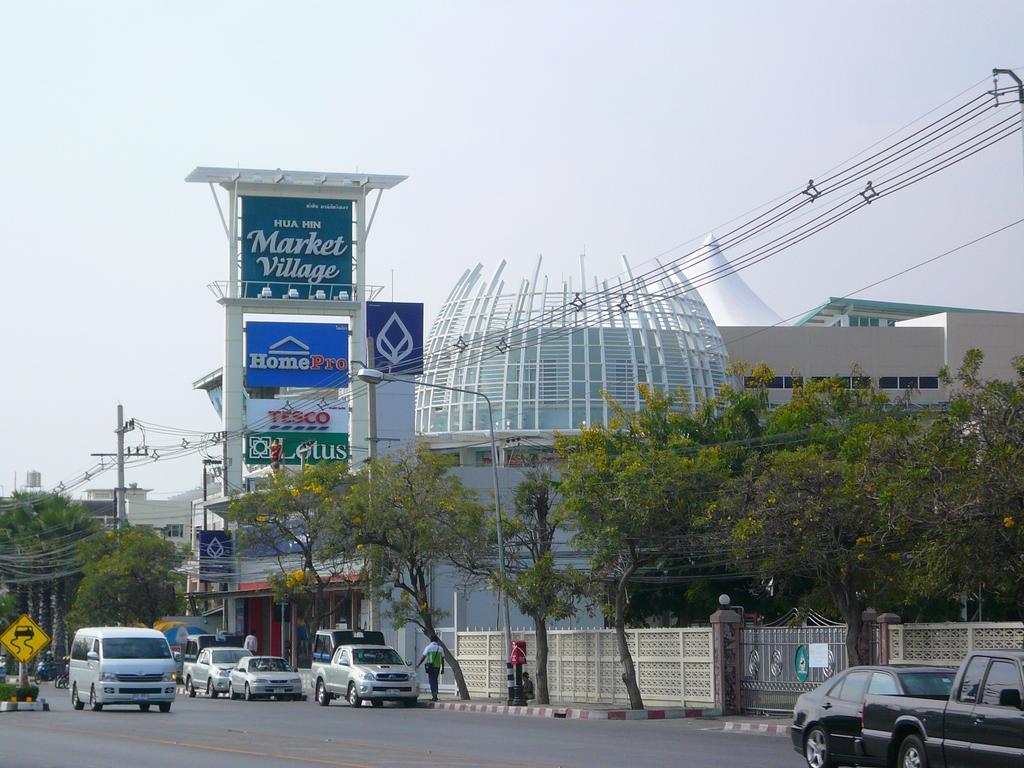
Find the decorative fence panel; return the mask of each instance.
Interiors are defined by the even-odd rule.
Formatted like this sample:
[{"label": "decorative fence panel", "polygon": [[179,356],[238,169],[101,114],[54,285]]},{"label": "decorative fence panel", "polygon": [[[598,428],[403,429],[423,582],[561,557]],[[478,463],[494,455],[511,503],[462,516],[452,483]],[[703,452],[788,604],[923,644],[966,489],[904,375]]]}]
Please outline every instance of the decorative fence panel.
[{"label": "decorative fence panel", "polygon": [[949,665],[957,666],[967,654],[976,650],[1024,649],[1024,624],[1017,622],[996,623],[992,622],[960,623],[930,623],[895,625],[889,626],[890,659],[891,663],[903,663]]},{"label": "decorative fence panel", "polygon": [[[636,668],[638,681],[645,703],[664,706],[714,707],[712,631],[709,627],[674,629],[631,629],[625,633]],[[620,704],[629,703],[622,680],[617,643],[613,630],[549,630],[548,684],[551,701]],[[502,632],[458,632],[457,655],[471,695],[504,698],[507,694]],[[512,638],[527,641],[527,668],[535,677],[536,661],[536,643],[533,631],[513,631]]]}]

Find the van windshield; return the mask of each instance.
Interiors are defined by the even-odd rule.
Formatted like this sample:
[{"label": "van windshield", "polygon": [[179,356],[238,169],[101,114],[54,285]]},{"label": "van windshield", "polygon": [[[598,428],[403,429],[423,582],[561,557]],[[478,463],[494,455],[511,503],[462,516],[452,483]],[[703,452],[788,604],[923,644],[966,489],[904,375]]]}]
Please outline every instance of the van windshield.
[{"label": "van windshield", "polygon": [[171,659],[171,653],[166,640],[152,637],[133,637],[131,638],[106,638],[102,640],[103,657],[107,659]]}]

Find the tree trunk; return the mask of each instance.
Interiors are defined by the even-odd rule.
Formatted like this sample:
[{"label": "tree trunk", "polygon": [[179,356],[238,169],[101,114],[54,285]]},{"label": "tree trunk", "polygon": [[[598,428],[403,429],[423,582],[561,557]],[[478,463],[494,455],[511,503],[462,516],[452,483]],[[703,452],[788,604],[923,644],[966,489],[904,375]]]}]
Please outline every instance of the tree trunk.
[{"label": "tree trunk", "polygon": [[617,584],[615,602],[615,632],[623,671],[621,676],[629,697],[631,709],[642,710],[644,706],[636,677],[636,672],[634,664],[625,635],[625,603],[628,581],[636,569],[636,564],[630,566],[621,575]]},{"label": "tree trunk", "polygon": [[[438,636],[438,643],[441,647],[443,651],[446,664],[449,666],[455,679],[460,700],[466,701],[470,698],[463,673],[456,657],[450,650],[444,641]],[[423,621],[426,635],[428,639],[436,634],[431,618],[429,614],[420,614],[421,621]]]},{"label": "tree trunk", "polygon": [[854,609],[849,616],[844,616],[847,626],[846,647],[849,666],[856,666],[870,663],[870,659],[863,659],[861,651],[860,642],[862,631],[862,627],[860,611]]},{"label": "tree trunk", "polygon": [[62,576],[54,583],[54,632],[53,636],[54,654],[58,659],[63,659],[67,654],[66,604],[66,579]]},{"label": "tree trunk", "polygon": [[536,681],[536,704],[550,705],[547,670],[548,655],[549,651],[546,623],[542,615],[533,615],[535,631],[536,651],[536,667],[535,671]]}]

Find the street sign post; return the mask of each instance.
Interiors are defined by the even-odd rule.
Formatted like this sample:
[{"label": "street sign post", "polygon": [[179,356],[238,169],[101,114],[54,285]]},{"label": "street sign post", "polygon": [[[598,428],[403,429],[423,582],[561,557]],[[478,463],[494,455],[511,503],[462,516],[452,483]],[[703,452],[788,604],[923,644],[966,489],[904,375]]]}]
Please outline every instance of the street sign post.
[{"label": "street sign post", "polygon": [[11,623],[8,627],[0,636],[0,641],[19,662],[20,684],[27,685],[27,665],[33,658],[50,644],[50,637],[26,614],[22,614],[18,619]]}]

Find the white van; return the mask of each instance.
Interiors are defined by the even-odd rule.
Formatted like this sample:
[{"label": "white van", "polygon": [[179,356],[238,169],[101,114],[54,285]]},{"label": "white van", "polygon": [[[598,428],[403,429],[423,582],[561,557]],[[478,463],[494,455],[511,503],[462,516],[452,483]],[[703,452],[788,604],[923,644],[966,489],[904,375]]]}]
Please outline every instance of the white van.
[{"label": "white van", "polygon": [[161,632],[152,629],[117,627],[79,628],[72,645],[69,680],[72,705],[79,711],[88,703],[94,711],[101,711],[104,705],[137,705],[144,713],[156,702],[161,712],[169,712],[176,693],[176,662],[166,638]]}]

